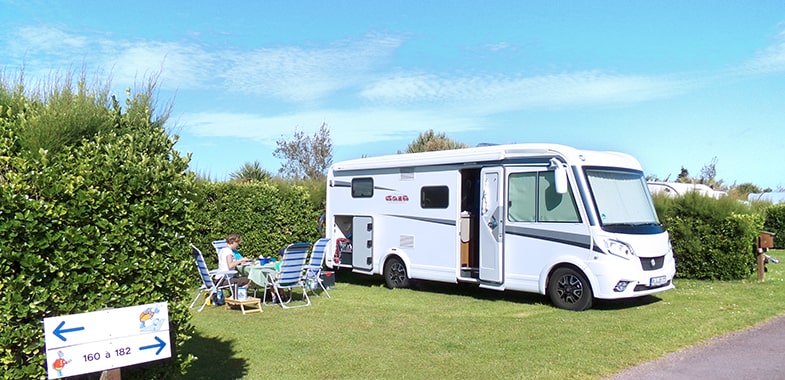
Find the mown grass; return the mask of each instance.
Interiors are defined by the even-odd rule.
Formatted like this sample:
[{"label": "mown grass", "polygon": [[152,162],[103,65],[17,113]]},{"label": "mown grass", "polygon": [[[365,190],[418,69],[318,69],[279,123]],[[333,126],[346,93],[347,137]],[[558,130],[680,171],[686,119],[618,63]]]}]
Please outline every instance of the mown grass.
[{"label": "mown grass", "polygon": [[[384,288],[381,279],[339,272],[337,286],[330,290],[333,298],[314,297],[312,307],[290,310],[267,306],[262,313],[242,315],[238,310],[226,310],[222,307],[209,307],[192,318],[198,334],[183,348],[200,358],[185,377],[195,379],[264,379],[268,378],[373,379],[431,379],[454,378],[492,379],[533,378],[558,379],[598,379],[719,335],[758,324],[785,312],[785,268],[784,264],[769,264],[765,282],[759,283],[753,274],[747,280],[725,282],[676,280],[677,289],[655,296],[619,302],[596,302],[594,308],[583,312],[572,312],[553,308],[543,296],[522,293],[485,291],[471,287],[433,283],[421,284],[418,290]],[[783,259],[785,251],[779,250],[773,256]]]}]

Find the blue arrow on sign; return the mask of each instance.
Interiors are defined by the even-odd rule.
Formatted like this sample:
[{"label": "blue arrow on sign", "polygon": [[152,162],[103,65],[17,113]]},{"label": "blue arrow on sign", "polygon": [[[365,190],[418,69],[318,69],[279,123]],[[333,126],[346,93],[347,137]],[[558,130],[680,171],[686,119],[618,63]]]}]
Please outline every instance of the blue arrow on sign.
[{"label": "blue arrow on sign", "polygon": [[155,338],[158,342],[158,344],[140,347],[139,350],[143,350],[152,349],[158,347],[158,351],[157,349],[156,354],[157,355],[162,351],[166,344],[163,340],[156,336],[155,337]]},{"label": "blue arrow on sign", "polygon": [[63,341],[66,341],[66,337],[61,334],[84,330],[84,327],[76,327],[72,328],[64,329],[63,328],[65,321],[61,321],[59,325],[55,328],[53,332],[55,336],[59,338]]}]

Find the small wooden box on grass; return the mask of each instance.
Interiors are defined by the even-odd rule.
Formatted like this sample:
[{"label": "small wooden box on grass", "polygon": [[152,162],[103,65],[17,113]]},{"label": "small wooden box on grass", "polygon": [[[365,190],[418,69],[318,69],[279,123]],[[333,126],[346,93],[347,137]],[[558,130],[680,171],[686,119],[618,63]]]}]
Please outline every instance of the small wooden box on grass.
[{"label": "small wooden box on grass", "polygon": [[[225,298],[225,308],[230,309],[234,305],[239,306],[243,314],[255,312],[262,312],[261,299],[253,297],[248,297],[243,300],[239,300],[232,298]],[[250,306],[250,308],[246,310],[246,306]]]}]

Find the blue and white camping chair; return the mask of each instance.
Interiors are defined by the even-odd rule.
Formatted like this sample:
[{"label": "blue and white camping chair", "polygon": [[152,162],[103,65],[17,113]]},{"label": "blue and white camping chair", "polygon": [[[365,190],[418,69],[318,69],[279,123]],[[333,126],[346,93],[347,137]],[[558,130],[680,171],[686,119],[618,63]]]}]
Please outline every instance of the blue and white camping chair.
[{"label": "blue and white camping chair", "polygon": [[306,289],[309,289],[316,295],[315,291],[319,286],[328,298],[332,298],[331,297],[325,286],[321,277],[322,267],[326,251],[331,240],[327,238],[320,238],[314,245],[305,274]]},{"label": "blue and white camping chair", "polygon": [[228,245],[225,239],[221,239],[223,240],[216,240],[212,242],[212,244],[217,254],[220,250]]},{"label": "blue and white camping chair", "polygon": [[189,307],[193,308],[198,298],[204,294],[204,302],[198,311],[202,311],[211,297],[227,288],[231,289],[228,279],[237,272],[235,271],[227,271],[209,270],[201,252],[195,245],[191,244],[192,254],[202,283],[196,296]]},{"label": "blue and white camping chair", "polygon": [[[311,302],[306,289],[303,272],[306,267],[306,263],[307,257],[311,244],[306,242],[299,242],[288,245],[284,250],[279,272],[276,277],[268,285],[274,293],[282,308],[286,309],[299,307],[310,306]],[[302,292],[302,301],[306,303],[294,306],[288,305],[292,301],[293,291],[298,287]],[[284,300],[281,295],[283,290],[288,292],[288,299]],[[264,303],[266,304],[267,291],[264,296]]]}]

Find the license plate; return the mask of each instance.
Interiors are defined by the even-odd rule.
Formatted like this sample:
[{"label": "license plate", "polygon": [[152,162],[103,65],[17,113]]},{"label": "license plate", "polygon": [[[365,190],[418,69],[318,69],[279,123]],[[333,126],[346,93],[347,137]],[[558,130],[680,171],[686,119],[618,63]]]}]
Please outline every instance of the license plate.
[{"label": "license plate", "polygon": [[650,285],[651,287],[660,286],[666,284],[667,280],[666,281],[666,276],[660,276],[656,277],[650,278]]}]

